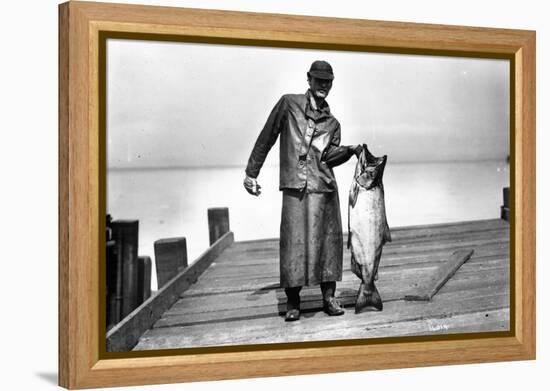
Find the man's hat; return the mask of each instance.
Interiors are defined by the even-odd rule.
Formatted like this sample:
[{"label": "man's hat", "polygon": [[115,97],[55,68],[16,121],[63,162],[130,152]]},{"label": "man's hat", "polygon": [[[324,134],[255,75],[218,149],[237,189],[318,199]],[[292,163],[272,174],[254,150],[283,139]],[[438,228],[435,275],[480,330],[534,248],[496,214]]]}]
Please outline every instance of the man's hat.
[{"label": "man's hat", "polygon": [[308,73],[309,77],[314,77],[320,79],[333,80],[334,76],[332,68],[329,63],[325,61],[318,60],[313,62]]}]

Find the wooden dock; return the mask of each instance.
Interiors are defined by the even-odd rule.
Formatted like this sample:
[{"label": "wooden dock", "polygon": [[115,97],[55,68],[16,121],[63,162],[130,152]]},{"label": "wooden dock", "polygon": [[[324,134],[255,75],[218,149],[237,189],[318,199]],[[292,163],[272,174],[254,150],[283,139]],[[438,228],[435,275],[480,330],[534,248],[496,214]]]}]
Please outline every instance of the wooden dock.
[{"label": "wooden dock", "polygon": [[[231,231],[214,244],[215,252],[205,254],[191,272],[186,271],[173,278],[164,288],[134,311],[108,335],[108,350],[113,351],[128,349],[141,350],[350,339],[469,332],[504,331],[509,329],[510,236],[509,223],[502,219],[398,228],[392,229],[393,242],[384,246],[377,285],[385,305],[382,312],[366,312],[356,315],[353,308],[359,281],[350,271],[350,252],[345,248],[343,280],[338,283],[336,295],[347,308],[345,315],[331,318],[323,312],[319,287],[305,287],[302,291],[302,318],[296,322],[284,322],[286,299],[284,292],[279,286],[278,239],[234,242]],[[430,301],[406,301],[405,297],[430,284],[442,266],[456,250],[474,250],[472,257],[457,270]],[[157,303],[164,303],[166,310],[160,310]],[[147,321],[152,325],[138,331]],[[168,302],[162,297],[173,297]]]}]

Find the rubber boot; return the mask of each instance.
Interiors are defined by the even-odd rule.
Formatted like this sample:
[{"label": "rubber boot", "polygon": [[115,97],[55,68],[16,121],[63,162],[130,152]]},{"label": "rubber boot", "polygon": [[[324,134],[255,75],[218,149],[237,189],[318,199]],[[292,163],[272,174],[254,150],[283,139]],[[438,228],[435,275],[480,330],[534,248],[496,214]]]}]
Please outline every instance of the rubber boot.
[{"label": "rubber boot", "polygon": [[287,310],[285,316],[285,321],[295,321],[300,319],[300,298],[299,294],[301,290],[301,287],[292,287],[290,288],[285,288],[285,292],[287,297]]},{"label": "rubber boot", "polygon": [[323,298],[323,308],[324,312],[331,316],[336,316],[343,315],[345,311],[340,304],[334,297],[336,288],[336,282],[332,281],[328,282],[321,282],[321,290]]}]

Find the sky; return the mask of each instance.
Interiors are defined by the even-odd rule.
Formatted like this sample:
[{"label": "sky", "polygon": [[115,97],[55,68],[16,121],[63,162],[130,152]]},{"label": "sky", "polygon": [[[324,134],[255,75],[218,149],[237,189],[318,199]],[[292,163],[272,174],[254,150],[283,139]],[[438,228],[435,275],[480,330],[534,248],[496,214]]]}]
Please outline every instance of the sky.
[{"label": "sky", "polygon": [[[374,155],[386,154],[394,162],[467,161],[505,159],[509,152],[509,64],[507,60],[315,50],[109,39],[107,46],[107,168],[197,167],[244,166],[256,139],[274,105],[282,94],[303,93],[308,89],[306,74],[312,61],[322,59],[330,62],[334,70],[335,80],[327,101],[342,127],[342,144],[366,143]],[[276,165],[279,158],[276,145],[265,164]]]}]

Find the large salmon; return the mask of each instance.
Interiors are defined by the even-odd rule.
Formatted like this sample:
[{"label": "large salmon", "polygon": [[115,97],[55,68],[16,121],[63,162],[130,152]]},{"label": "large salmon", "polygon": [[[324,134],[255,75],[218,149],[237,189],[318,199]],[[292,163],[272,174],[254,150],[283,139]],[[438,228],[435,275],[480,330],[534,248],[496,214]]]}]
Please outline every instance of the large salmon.
[{"label": "large salmon", "polygon": [[356,300],[355,313],[359,313],[370,306],[382,311],[383,306],[381,298],[375,284],[383,246],[387,242],[392,241],[386,217],[384,194],[382,179],[387,159],[386,154],[382,157],[375,157],[367,150],[367,145],[363,143],[363,150],[357,162],[355,172],[350,189],[348,209],[348,248],[351,248],[351,269],[361,280]]}]

